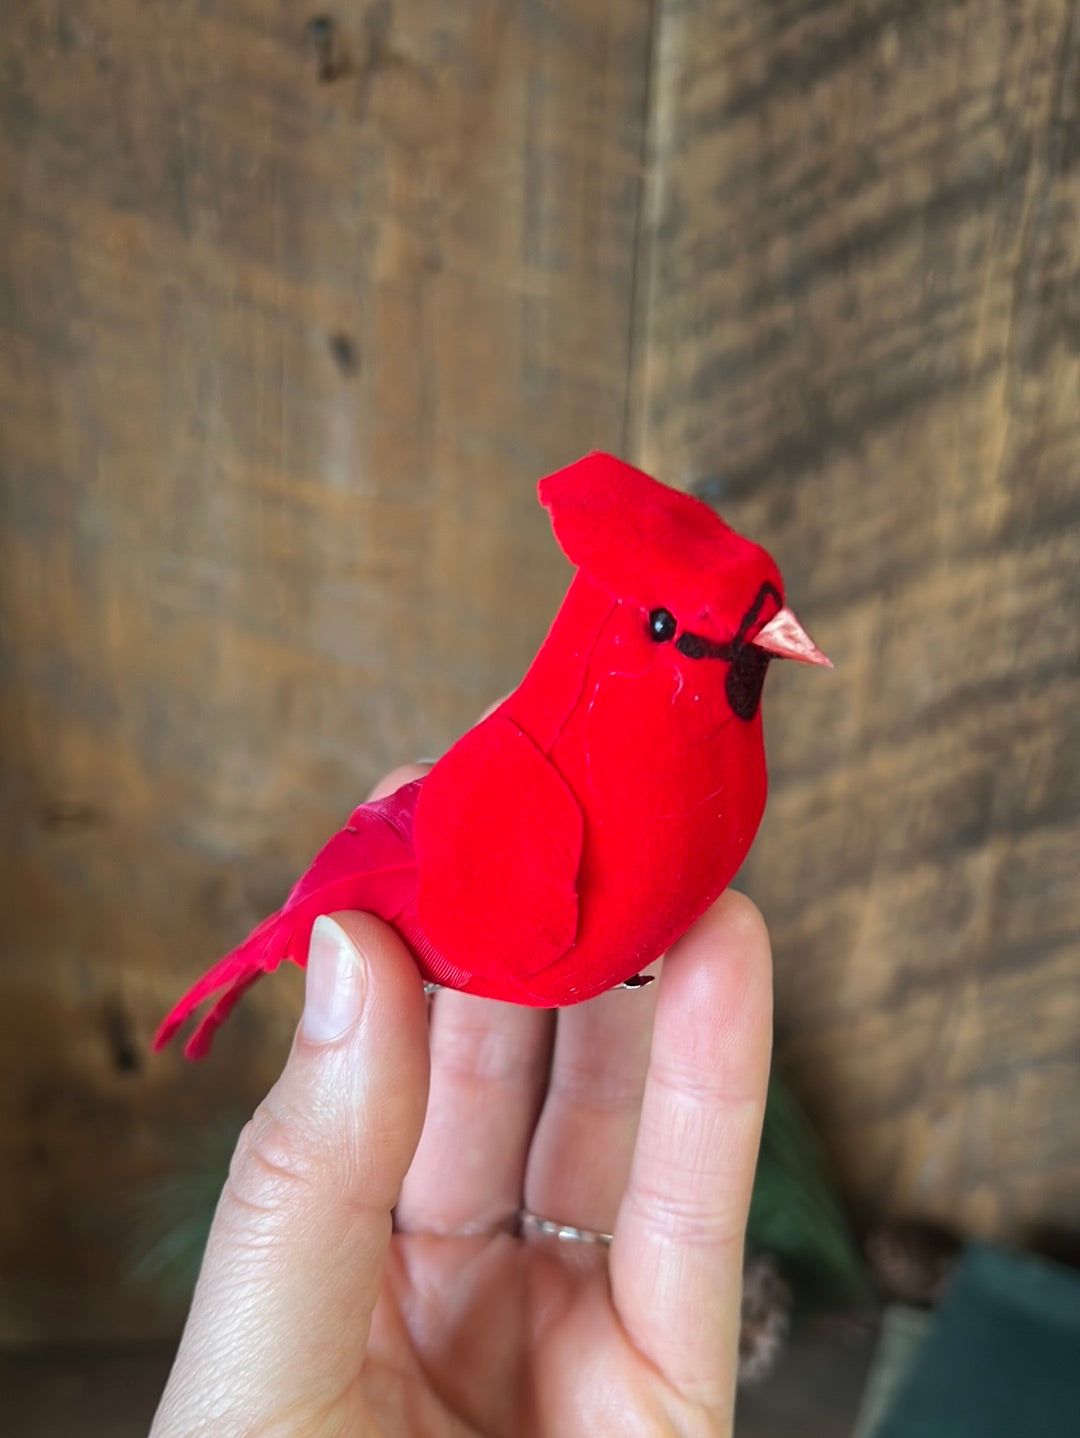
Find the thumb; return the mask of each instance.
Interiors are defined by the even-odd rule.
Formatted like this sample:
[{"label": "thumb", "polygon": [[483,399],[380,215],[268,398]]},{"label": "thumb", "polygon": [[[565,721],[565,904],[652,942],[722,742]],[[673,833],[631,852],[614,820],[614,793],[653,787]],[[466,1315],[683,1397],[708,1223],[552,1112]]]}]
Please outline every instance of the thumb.
[{"label": "thumb", "polygon": [[287,1415],[294,1431],[304,1431],[303,1416],[317,1421],[354,1383],[363,1355],[392,1231],[391,1212],[420,1136],[428,1094],[428,1032],[422,985],[411,955],[392,929],[366,913],[316,919],[310,948],[304,1013],[284,1072],[241,1136],[213,1224],[189,1320],[153,1431],[155,1438],[198,1432],[261,1432]]}]

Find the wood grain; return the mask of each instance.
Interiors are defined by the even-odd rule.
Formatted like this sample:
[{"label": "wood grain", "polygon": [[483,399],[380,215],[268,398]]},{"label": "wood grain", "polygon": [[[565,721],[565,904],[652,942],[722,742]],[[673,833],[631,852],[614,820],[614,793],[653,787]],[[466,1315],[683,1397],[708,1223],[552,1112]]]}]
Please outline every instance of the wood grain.
[{"label": "wood grain", "polygon": [[253,998],[222,1051],[201,1070],[145,1054],[162,1009],[201,968],[276,903],[326,834],[388,766],[439,750],[515,680],[537,645],[569,575],[532,490],[537,477],[594,445],[620,448],[625,414],[648,58],[649,6],[630,0],[516,4],[380,0],[335,11],[335,79],[322,84],[301,8],[268,1],[27,0],[0,32],[0,494],[0,891],[5,919],[0,1030],[0,1337],[143,1336],[155,1322],[121,1288],[133,1194],[181,1155],[210,1117],[250,1106],[280,1064],[298,994],[289,978]]},{"label": "wood grain", "polygon": [[708,498],[778,555],[793,603],[838,667],[833,676],[774,667],[766,707],[773,785],[769,813],[743,880],[770,918],[776,948],[781,1062],[807,1100],[864,1217],[913,1212],[1012,1241],[1080,1225],[1080,719],[1080,166],[1080,6],[1060,0],[1026,3],[661,3],[646,247],[635,360],[637,446],[645,462]]}]

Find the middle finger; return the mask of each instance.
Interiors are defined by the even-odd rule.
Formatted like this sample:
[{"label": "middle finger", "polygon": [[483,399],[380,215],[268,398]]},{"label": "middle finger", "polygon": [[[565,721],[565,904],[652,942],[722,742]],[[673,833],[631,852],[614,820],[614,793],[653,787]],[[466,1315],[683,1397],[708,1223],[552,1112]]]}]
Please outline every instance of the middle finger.
[{"label": "middle finger", "polygon": [[542,1218],[602,1232],[610,1232],[626,1185],[636,1136],[648,1062],[656,990],[658,983],[643,989],[613,991],[559,1012],[548,1091],[530,1152],[525,1185],[525,1207]]},{"label": "middle finger", "polygon": [[454,1234],[480,1233],[515,1224],[522,1196],[526,1160],[547,1074],[554,1017],[551,1012],[498,1002],[444,989],[434,995],[430,1017],[431,1075],[427,1113],[418,1149],[404,1182],[394,1221],[399,1230]]}]

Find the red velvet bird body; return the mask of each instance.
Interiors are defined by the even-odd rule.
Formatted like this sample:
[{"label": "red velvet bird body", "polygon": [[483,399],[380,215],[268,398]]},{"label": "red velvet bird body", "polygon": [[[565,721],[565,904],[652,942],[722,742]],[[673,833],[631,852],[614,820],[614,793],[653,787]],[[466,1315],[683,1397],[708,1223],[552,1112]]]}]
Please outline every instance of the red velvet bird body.
[{"label": "red velvet bird body", "polygon": [[344,909],[370,910],[393,925],[410,947],[426,980],[476,994],[545,1008],[580,1002],[628,980],[660,955],[724,891],[749,849],[763,813],[767,782],[760,710],[761,687],[771,654],[828,664],[784,604],[781,576],[765,550],[735,534],[710,508],[608,455],[594,454],[541,481],[539,492],[565,553],[578,569],[552,629],[518,689],[449,750],[427,777],[357,809],[316,858],[281,908],[199,981],[165,1019],[154,1043],[160,1048],[205,1000],[215,1000],[185,1048],[197,1058],[247,986],[287,958],[303,965],[315,916]]}]

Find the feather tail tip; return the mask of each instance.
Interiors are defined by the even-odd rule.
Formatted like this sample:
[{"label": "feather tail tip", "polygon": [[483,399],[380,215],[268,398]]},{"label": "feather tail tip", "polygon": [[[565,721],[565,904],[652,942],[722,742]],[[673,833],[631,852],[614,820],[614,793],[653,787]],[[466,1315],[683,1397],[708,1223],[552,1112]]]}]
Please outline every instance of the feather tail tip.
[{"label": "feather tail tip", "polygon": [[295,934],[294,926],[275,924],[271,921],[259,926],[245,942],[202,976],[168,1013],[158,1028],[152,1043],[153,1052],[158,1052],[166,1046],[190,1017],[208,1000],[213,1000],[184,1046],[185,1057],[198,1060],[209,1053],[214,1033],[225,1021],[242,996],[264,973],[272,971],[289,953]]}]

